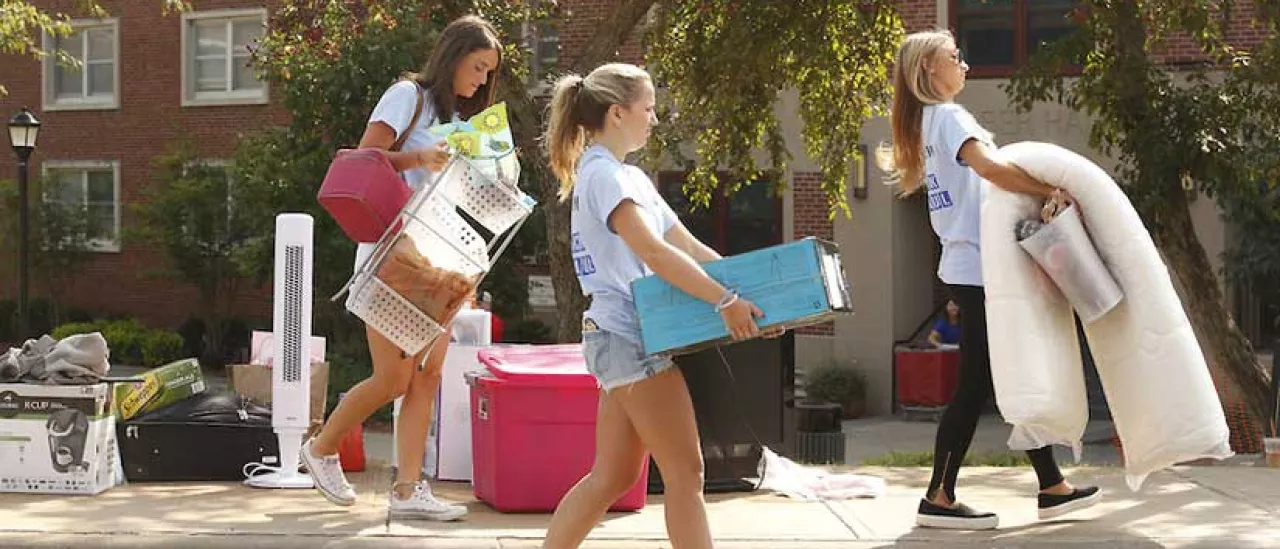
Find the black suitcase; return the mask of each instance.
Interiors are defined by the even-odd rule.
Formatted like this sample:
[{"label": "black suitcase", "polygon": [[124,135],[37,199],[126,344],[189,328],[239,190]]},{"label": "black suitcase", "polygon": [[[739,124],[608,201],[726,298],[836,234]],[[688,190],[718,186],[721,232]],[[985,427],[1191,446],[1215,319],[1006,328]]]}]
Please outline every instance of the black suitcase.
[{"label": "black suitcase", "polygon": [[248,463],[262,463],[273,466],[278,465],[279,455],[277,438],[272,428],[270,409],[253,403],[234,393],[210,394],[196,395],[172,405],[118,424],[117,429],[122,463],[127,481],[236,481],[245,479],[244,468]]}]

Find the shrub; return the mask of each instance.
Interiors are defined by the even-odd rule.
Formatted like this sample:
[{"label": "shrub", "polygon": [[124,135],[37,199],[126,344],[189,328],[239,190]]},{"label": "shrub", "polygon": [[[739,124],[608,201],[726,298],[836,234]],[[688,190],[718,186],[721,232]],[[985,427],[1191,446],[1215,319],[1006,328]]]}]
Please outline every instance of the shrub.
[{"label": "shrub", "polygon": [[854,368],[853,364],[830,361],[807,369],[804,374],[804,389],[808,398],[816,400],[840,404],[843,409],[844,419],[860,418],[865,412],[865,401],[866,383],[865,376]]},{"label": "shrub", "polygon": [[89,322],[77,322],[65,324],[53,329],[50,335],[60,340],[71,335],[98,332],[102,334],[107,343],[111,355],[110,362],[114,364],[135,365],[146,367],[157,367],[185,357],[183,337],[174,331],[148,328],[136,319],[127,318],[116,320],[97,320]]},{"label": "shrub", "polygon": [[184,358],[184,341],[181,335],[171,331],[159,330],[151,330],[142,337],[141,354],[143,366],[154,366],[163,365]]},{"label": "shrub", "polygon": [[504,343],[526,343],[535,344],[554,343],[555,339],[550,328],[544,323],[535,319],[527,319],[516,322],[512,327],[507,329],[503,337]]}]

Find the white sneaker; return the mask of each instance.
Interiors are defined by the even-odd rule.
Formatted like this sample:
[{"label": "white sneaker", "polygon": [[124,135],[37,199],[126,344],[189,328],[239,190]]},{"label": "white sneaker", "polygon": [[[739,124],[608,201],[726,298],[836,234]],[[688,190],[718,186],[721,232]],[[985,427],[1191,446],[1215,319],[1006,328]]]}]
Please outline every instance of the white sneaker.
[{"label": "white sneaker", "polygon": [[312,451],[313,439],[309,439],[303,446],[300,453],[300,460],[312,477],[315,487],[332,503],[343,506],[350,506],[355,504],[356,500],[355,492],[345,477],[337,454],[326,456],[315,456]]},{"label": "white sneaker", "polygon": [[437,499],[433,494],[429,485],[424,481],[415,482],[413,493],[406,499],[399,499],[393,490],[389,498],[389,512],[393,517],[442,521],[450,521],[460,519],[468,513],[466,506]]}]

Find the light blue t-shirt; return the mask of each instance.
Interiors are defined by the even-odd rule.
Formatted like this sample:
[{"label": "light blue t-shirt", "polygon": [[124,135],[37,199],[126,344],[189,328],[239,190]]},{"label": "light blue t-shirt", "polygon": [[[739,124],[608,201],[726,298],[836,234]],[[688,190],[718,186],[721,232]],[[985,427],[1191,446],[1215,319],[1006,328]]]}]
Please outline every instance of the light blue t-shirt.
[{"label": "light blue t-shirt", "polygon": [[620,162],[605,146],[593,145],[584,152],[576,172],[576,183],[572,194],[571,233],[572,254],[576,273],[584,294],[593,298],[584,316],[594,321],[602,330],[614,333],[640,344],[639,320],[629,285],[634,280],[654,273],[608,225],[609,215],[626,199],[636,204],[646,225],[659,240],[680,221],[661,196],[648,176],[639,168]]},{"label": "light blue t-shirt", "polygon": [[938,268],[938,276],[944,283],[956,285],[983,286],[980,246],[980,221],[981,203],[988,183],[959,158],[960,149],[970,138],[992,145],[991,134],[981,127],[971,114],[958,104],[945,103],[925,106],[922,121],[922,135],[925,152],[925,183],[932,227],[941,241],[942,252]]}]

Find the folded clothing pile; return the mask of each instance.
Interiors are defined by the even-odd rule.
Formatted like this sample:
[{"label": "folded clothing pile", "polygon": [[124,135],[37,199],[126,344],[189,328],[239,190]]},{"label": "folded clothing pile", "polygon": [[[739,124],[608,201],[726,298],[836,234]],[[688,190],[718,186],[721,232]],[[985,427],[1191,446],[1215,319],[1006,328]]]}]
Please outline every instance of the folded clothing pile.
[{"label": "folded clothing pile", "polygon": [[109,350],[105,339],[99,331],[85,334],[77,334],[58,340],[48,335],[26,341],[21,348],[11,348],[0,356],[0,382],[33,382],[49,384],[95,384],[109,372]]}]

